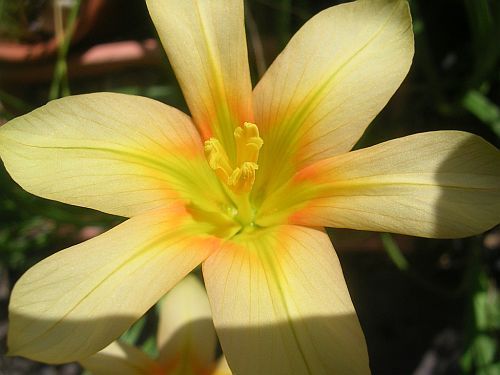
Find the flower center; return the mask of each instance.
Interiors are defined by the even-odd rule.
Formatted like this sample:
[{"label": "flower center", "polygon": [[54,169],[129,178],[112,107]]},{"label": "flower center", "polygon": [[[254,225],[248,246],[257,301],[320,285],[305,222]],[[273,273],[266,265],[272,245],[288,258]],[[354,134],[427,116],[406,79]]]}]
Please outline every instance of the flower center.
[{"label": "flower center", "polygon": [[215,172],[220,180],[232,191],[237,194],[248,193],[250,192],[254,183],[256,171],[258,168],[257,159],[258,161],[259,151],[263,144],[262,138],[260,138],[258,129],[256,125],[251,123],[245,122],[243,126],[235,129],[234,134],[236,149],[236,160],[233,165],[219,140],[215,138],[211,138],[205,142],[205,152],[209,165]]},{"label": "flower center", "polygon": [[236,152],[231,160],[220,141],[215,138],[211,138],[205,142],[205,153],[208,163],[220,180],[228,189],[228,197],[231,201],[231,205],[234,205],[234,211],[230,211],[230,216],[234,220],[241,226],[241,230],[246,230],[254,228],[255,210],[250,201],[250,193],[252,189],[258,167],[257,160],[258,162],[259,152],[263,144],[263,140],[259,135],[258,127],[254,123],[245,122],[242,127],[237,127],[234,131],[235,148]]}]

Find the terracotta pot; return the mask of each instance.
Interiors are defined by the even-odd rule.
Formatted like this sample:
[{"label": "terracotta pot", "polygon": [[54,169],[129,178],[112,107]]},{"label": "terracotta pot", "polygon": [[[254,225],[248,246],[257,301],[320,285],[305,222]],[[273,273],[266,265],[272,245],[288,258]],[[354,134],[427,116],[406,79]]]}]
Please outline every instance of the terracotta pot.
[{"label": "terracotta pot", "polygon": [[[68,72],[70,79],[81,77],[94,76],[111,72],[115,72],[121,69],[128,69],[132,67],[157,67],[165,62],[161,48],[155,39],[146,39],[141,41],[132,40],[98,44],[82,51],[71,55],[68,59]],[[17,86],[38,83],[49,82],[52,78],[54,66],[52,61],[46,61],[28,64],[5,64],[1,67],[0,84],[12,87],[12,85]]]}]

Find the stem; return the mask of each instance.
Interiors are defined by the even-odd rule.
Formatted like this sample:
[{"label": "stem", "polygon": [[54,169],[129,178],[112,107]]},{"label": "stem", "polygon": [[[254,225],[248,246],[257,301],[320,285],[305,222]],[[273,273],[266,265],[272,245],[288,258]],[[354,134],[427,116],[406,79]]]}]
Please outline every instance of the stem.
[{"label": "stem", "polygon": [[62,8],[60,4],[54,1],[54,10],[56,34],[59,45],[57,59],[54,71],[54,75],[50,89],[49,96],[50,100],[58,98],[61,95],[66,96],[70,94],[67,74],[68,74],[67,64],[66,60],[70,44],[75,27],[77,17],[80,6],[80,0],[75,0],[73,5],[67,18],[67,23],[66,28],[62,28]]}]

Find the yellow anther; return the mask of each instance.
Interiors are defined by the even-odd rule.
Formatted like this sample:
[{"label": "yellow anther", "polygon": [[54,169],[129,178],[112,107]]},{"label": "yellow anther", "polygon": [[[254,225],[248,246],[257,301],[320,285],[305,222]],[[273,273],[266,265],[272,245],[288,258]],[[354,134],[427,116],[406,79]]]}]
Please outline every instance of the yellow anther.
[{"label": "yellow anther", "polygon": [[258,167],[257,163],[260,149],[264,141],[260,138],[258,129],[256,125],[251,123],[246,122],[243,126],[235,129],[234,133],[236,149],[236,159],[234,167],[231,163],[226,152],[220,142],[216,138],[211,138],[205,142],[205,155],[210,166],[216,173],[220,180],[226,184],[230,189],[236,193],[250,192],[254,183],[256,171]]},{"label": "yellow anther", "polygon": [[250,192],[252,188],[255,178],[256,171],[258,167],[257,163],[249,162],[244,162],[241,166],[236,168],[231,175],[228,180],[228,185],[234,192],[239,193]]},{"label": "yellow anther", "polygon": [[233,169],[230,164],[229,159],[224,149],[220,143],[216,138],[211,138],[205,142],[204,147],[205,155],[210,166],[214,170],[218,176],[223,182],[227,184],[229,176],[233,173]]},{"label": "yellow anther", "polygon": [[243,127],[239,127],[235,129],[234,134],[235,139],[236,143],[237,153],[237,164],[239,165],[245,162],[257,162],[259,154],[259,151],[263,144],[263,140],[259,137],[259,133],[258,129],[256,125],[251,123],[245,122]]}]

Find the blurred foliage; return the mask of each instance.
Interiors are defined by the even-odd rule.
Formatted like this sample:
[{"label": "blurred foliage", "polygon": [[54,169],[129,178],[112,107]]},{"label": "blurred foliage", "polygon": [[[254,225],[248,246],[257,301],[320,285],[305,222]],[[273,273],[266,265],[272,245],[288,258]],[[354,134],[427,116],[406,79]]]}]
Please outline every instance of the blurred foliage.
[{"label": "blurred foliage", "polygon": [[51,31],[51,24],[42,23],[40,15],[50,9],[51,0],[0,0],[0,35],[4,38],[11,40],[28,40],[26,41],[41,40],[47,38]]},{"label": "blurred foliage", "polygon": [[[421,0],[410,0],[414,24],[416,51],[413,65],[409,75],[396,95],[376,119],[356,147],[363,147],[392,138],[412,133],[440,129],[454,129],[468,131],[482,136],[498,146],[500,137],[500,0],[443,0],[436,2]],[[500,300],[495,280],[499,280],[499,248],[490,250],[488,257],[480,239],[438,242],[425,239],[414,241],[416,250],[429,258],[438,252],[454,263],[447,269],[441,269],[429,262],[424,266],[416,263],[417,256],[400,246],[393,236],[384,234],[381,242],[388,258],[401,273],[420,288],[444,298],[463,301],[463,311],[456,311],[463,333],[461,367],[464,373],[485,375],[500,374]],[[38,198],[23,191],[14,183],[5,171],[0,169],[0,266],[15,280],[24,270],[51,253],[83,239],[82,231],[89,227],[108,228],[122,220],[111,216]],[[187,110],[178,85],[165,57],[163,66],[156,68],[112,69],[98,76],[68,78],[68,55],[79,52],[78,47],[71,46],[67,37],[54,60],[54,74],[49,81],[27,85],[7,85],[0,87],[0,123],[37,107],[49,99],[74,93],[110,91],[147,96]],[[320,10],[344,1],[312,0],[247,0],[246,5],[248,42],[253,82],[257,82],[265,69],[304,22]],[[43,40],[54,28],[39,26],[37,12],[44,10],[49,2],[41,0],[0,0],[0,39],[19,40]],[[155,355],[155,312],[153,308],[150,313],[131,327],[120,339],[141,347],[151,355]],[[112,38],[92,40],[88,44],[118,40],[135,32],[142,35],[145,26],[131,24],[128,30],[115,30]],[[65,23],[64,35],[70,36],[80,2],[73,2],[73,9]],[[349,285],[362,322],[373,311],[371,306],[364,308]],[[374,371],[386,365],[387,358],[377,359],[376,355],[371,357]],[[142,0],[132,0],[131,9],[142,8],[145,15],[146,10]],[[457,273],[450,283],[443,283],[439,275]],[[149,36],[155,35],[154,28],[148,24]],[[378,340],[367,335],[369,344]],[[0,81],[3,73],[0,61]],[[413,355],[421,359],[421,352]]]},{"label": "blurred foliage", "polygon": [[20,31],[20,27],[19,20],[21,16],[22,3],[18,1],[4,0],[0,0],[0,20],[3,22],[0,22],[0,33],[6,37],[15,38],[19,35]]},{"label": "blurred foliage", "polygon": [[500,344],[499,340],[500,326],[500,297],[497,286],[493,284],[486,267],[480,262],[480,248],[477,244],[472,252],[467,279],[469,286],[469,303],[466,318],[466,343],[463,355],[461,359],[461,364],[464,372],[468,374],[487,375],[496,375],[500,374]]},{"label": "blurred foliage", "polygon": [[77,230],[89,226],[107,226],[117,222],[117,219],[100,213],[75,207],[65,205],[61,203],[49,201],[33,196],[19,188],[3,170],[0,174],[0,264],[17,273],[26,269],[55,250],[54,246],[61,241],[60,235],[69,235],[69,239],[65,238],[63,242],[71,242],[75,240]]},{"label": "blurred foliage", "polygon": [[500,137],[500,111],[499,107],[492,102],[488,97],[479,91],[472,89],[464,96],[463,101],[463,105],[468,111],[474,115],[484,123],[489,126],[498,137]]}]

